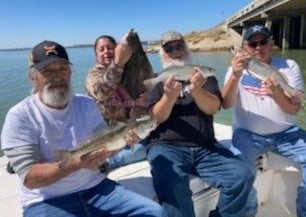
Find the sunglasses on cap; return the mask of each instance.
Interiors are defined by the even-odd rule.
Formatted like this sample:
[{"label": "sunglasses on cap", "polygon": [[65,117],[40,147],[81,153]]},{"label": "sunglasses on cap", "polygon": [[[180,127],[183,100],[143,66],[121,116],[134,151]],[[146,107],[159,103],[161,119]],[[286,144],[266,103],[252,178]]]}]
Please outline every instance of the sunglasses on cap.
[{"label": "sunglasses on cap", "polygon": [[182,43],[178,43],[175,45],[167,45],[167,44],[163,46],[164,51],[167,53],[171,53],[175,51],[181,51],[185,49],[185,44],[181,42]]},{"label": "sunglasses on cap", "polygon": [[251,42],[247,42],[247,44],[249,47],[256,48],[258,46],[263,46],[267,45],[268,41],[267,39],[263,39],[263,40]]}]

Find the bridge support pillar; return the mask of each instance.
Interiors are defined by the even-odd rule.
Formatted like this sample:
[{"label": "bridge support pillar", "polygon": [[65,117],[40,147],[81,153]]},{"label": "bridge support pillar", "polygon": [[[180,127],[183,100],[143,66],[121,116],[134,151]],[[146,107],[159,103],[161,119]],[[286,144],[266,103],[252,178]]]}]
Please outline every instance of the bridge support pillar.
[{"label": "bridge support pillar", "polygon": [[300,48],[306,48],[306,13],[304,12],[301,16],[301,25],[300,40]]},{"label": "bridge support pillar", "polygon": [[269,18],[267,19],[266,19],[265,23],[265,27],[266,27],[271,30],[272,24],[272,20],[273,19]]},{"label": "bridge support pillar", "polygon": [[288,49],[289,47],[289,34],[290,20],[289,16],[285,16],[284,19],[283,31],[282,38],[282,49]]}]

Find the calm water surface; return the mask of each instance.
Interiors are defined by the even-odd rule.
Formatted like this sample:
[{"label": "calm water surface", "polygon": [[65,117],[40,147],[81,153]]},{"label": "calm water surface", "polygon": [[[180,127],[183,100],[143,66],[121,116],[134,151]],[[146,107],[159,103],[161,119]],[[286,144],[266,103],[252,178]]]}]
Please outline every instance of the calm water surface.
[{"label": "calm water surface", "polygon": [[[0,51],[0,126],[2,127],[5,116],[9,108],[24,98],[30,93],[31,87],[27,77],[27,58],[28,50],[24,50],[20,51]],[[72,84],[75,91],[83,93],[85,80],[88,70],[95,62],[94,55],[92,48],[70,48],[68,51],[72,64],[73,72]],[[219,81],[219,86],[222,87],[225,73],[232,57],[231,52],[221,51],[216,52],[211,52],[193,53],[192,57],[195,63],[206,65],[215,68],[217,72],[217,77]],[[283,52],[277,50],[274,55],[295,59],[299,64],[302,70],[305,82],[306,63],[305,58],[306,54],[306,50],[291,50]],[[216,121],[222,123],[231,124],[231,110],[223,110],[216,115]],[[149,54],[149,58],[155,72],[159,72],[161,69],[161,64],[158,54]],[[304,99],[303,107],[298,115],[298,120],[302,127],[306,130],[306,114],[305,101]]]}]

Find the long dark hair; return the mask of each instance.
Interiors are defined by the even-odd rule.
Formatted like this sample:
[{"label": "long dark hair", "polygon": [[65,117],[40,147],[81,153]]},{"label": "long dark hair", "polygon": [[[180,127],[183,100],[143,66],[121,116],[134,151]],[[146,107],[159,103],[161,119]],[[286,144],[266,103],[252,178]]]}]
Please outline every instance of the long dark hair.
[{"label": "long dark hair", "polygon": [[117,45],[116,41],[112,36],[108,35],[102,35],[98,37],[95,41],[94,46],[94,50],[96,54],[96,48],[99,40],[102,39],[107,39],[111,41],[114,45]]}]

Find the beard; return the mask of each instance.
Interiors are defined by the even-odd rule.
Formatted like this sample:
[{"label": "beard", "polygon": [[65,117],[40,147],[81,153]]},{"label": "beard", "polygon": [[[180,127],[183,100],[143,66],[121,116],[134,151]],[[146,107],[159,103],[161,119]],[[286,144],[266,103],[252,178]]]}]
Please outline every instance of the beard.
[{"label": "beard", "polygon": [[69,82],[66,86],[56,87],[52,87],[50,82],[43,87],[42,94],[42,101],[46,104],[53,107],[65,107],[68,103],[72,97],[72,90],[71,85]]},{"label": "beard", "polygon": [[[166,58],[168,59],[162,58],[161,59],[163,69],[173,66],[183,66],[187,64],[191,64],[192,63],[190,55],[186,55],[184,58],[178,59],[174,59]],[[162,55],[161,55],[162,57],[164,56]]]}]

